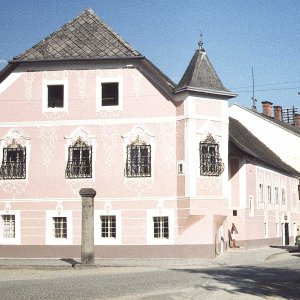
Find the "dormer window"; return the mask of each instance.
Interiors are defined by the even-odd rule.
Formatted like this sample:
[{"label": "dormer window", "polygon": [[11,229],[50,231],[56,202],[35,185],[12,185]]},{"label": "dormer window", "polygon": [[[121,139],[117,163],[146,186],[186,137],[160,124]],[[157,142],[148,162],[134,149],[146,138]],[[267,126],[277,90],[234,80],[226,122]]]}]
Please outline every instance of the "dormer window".
[{"label": "dormer window", "polygon": [[68,159],[66,171],[66,178],[72,179],[77,178],[92,178],[92,146],[90,146],[85,143],[80,139],[78,139],[76,143],[68,148]]},{"label": "dormer window", "polygon": [[212,136],[211,134],[208,134],[207,138],[202,142],[200,142],[200,175],[205,176],[220,176],[224,170],[224,164],[221,159],[219,153],[219,145]]},{"label": "dormer window", "polygon": [[144,145],[132,144],[127,146],[126,173],[127,177],[151,177],[151,145]]},{"label": "dormer window", "polygon": [[8,148],[3,148],[3,158],[1,168],[1,179],[7,179],[5,180],[14,179],[25,179],[26,177],[26,148],[14,143],[7,147]]},{"label": "dormer window", "polygon": [[64,85],[49,85],[47,86],[48,90],[48,108],[63,108],[64,106]]}]

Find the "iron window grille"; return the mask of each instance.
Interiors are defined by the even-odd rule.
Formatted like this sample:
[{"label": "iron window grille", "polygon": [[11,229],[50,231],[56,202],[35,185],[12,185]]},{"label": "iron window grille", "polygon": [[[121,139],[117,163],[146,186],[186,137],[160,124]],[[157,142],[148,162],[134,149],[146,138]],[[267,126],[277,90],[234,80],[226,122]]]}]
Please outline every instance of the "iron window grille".
[{"label": "iron window grille", "polygon": [[224,170],[224,163],[223,163],[219,153],[219,145],[209,133],[207,137],[203,142],[200,142],[200,150],[199,148],[200,156],[200,175],[207,176],[220,176]]},{"label": "iron window grille", "polygon": [[53,217],[53,235],[55,238],[62,239],[67,239],[67,218],[65,217]]},{"label": "iron window grille", "polygon": [[26,148],[17,146],[12,148],[13,147],[4,148],[3,151],[3,158],[1,168],[1,179],[9,180],[14,179],[25,179],[26,177]]},{"label": "iron window grille", "polygon": [[159,217],[153,217],[154,229],[154,238],[157,239],[169,239],[169,221],[167,216],[163,216]]},{"label": "iron window grille", "polygon": [[101,224],[101,237],[104,238],[116,238],[116,216],[110,215],[106,216],[100,216]]},{"label": "iron window grille", "polygon": [[80,140],[73,144],[75,145],[69,147],[68,152],[68,159],[66,171],[66,178],[72,179],[77,178],[92,178],[92,146],[89,146],[84,143]]},{"label": "iron window grille", "polygon": [[136,145],[132,144],[127,146],[127,154],[126,169],[126,173],[127,177],[151,177],[151,145]]},{"label": "iron window grille", "polygon": [[2,235],[3,238],[15,238],[15,215],[2,215]]}]

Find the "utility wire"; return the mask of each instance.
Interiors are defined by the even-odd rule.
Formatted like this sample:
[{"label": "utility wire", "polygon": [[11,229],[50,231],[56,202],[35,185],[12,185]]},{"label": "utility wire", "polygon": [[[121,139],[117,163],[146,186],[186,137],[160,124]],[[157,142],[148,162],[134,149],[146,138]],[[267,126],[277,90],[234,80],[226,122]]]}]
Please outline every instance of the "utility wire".
[{"label": "utility wire", "polygon": [[[293,81],[281,82],[277,83],[263,84],[258,84],[254,86],[267,86],[278,85],[282,84],[293,83],[300,82],[300,80],[296,80],[298,81]],[[251,86],[245,86],[241,87],[229,88],[233,90],[235,89],[250,88],[252,88],[252,84]]]},{"label": "utility wire", "polygon": [[[299,87],[290,87],[288,88],[282,88],[266,89],[256,89],[255,91],[273,91],[278,90],[276,91],[286,90],[299,89]],[[253,91],[251,90],[244,90],[240,91],[235,91],[235,92],[239,93],[248,92],[246,93],[250,92],[252,93]]]}]

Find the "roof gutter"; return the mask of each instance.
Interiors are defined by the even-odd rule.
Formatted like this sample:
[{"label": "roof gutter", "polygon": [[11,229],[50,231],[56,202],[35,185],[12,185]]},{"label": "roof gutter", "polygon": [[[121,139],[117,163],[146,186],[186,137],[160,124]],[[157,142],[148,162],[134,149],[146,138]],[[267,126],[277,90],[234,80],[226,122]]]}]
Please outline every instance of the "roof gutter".
[{"label": "roof gutter", "polygon": [[119,60],[123,60],[140,59],[144,59],[145,57],[141,55],[137,56],[129,57],[102,57],[82,58],[61,58],[44,59],[26,60],[21,60],[15,59],[8,61],[9,64],[24,63],[31,63],[50,62],[56,62],[75,61],[100,61]]},{"label": "roof gutter", "polygon": [[229,92],[224,91],[220,91],[208,89],[199,88],[187,86],[180,88],[174,90],[174,94],[179,93],[187,91],[194,92],[209,94],[216,95],[225,96],[229,98],[233,98],[238,96],[238,94],[237,93],[233,93],[228,91]]}]

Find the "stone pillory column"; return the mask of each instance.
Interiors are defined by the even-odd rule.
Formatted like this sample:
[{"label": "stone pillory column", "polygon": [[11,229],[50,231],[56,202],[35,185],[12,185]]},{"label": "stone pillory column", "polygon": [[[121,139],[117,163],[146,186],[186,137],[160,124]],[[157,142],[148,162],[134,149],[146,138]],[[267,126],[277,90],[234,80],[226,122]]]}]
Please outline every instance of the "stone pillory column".
[{"label": "stone pillory column", "polygon": [[82,225],[81,248],[81,265],[90,265],[94,264],[94,198],[96,194],[95,190],[91,188],[83,188],[78,192],[82,198]]}]

